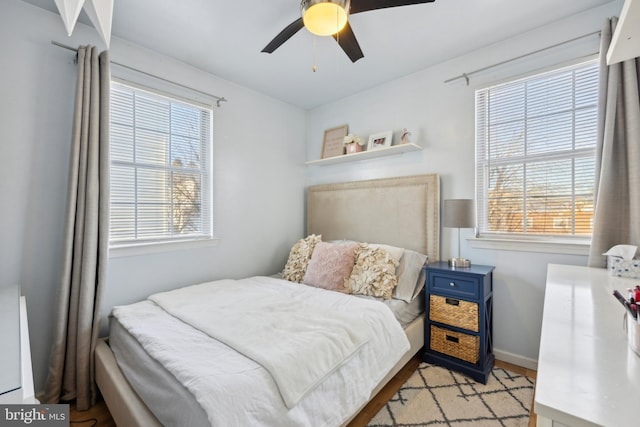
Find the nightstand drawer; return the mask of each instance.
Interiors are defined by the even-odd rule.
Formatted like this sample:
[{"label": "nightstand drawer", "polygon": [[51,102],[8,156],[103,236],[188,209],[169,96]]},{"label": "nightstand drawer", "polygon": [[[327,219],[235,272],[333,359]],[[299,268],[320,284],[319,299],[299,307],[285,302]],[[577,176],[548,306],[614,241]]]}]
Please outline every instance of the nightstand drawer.
[{"label": "nightstand drawer", "polygon": [[448,330],[431,325],[430,342],[430,349],[474,364],[478,362],[479,358],[479,337],[475,336]]},{"label": "nightstand drawer", "polygon": [[477,303],[431,294],[429,300],[429,318],[433,321],[477,332],[479,331],[479,324],[478,305]]},{"label": "nightstand drawer", "polygon": [[479,289],[480,287],[477,280],[461,278],[450,275],[445,275],[433,274],[430,284],[431,290],[434,290],[444,292],[448,294],[454,294],[458,296],[464,296],[475,299],[478,299],[479,295]]}]

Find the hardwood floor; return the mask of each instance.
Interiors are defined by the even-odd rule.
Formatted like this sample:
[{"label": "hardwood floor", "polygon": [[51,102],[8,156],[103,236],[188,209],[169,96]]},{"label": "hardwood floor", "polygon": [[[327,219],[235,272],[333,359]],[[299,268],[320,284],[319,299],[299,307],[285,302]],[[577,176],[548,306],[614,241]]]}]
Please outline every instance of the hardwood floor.
[{"label": "hardwood floor", "polygon": [[[417,368],[420,362],[419,356],[415,356],[369,403],[351,422],[347,427],[364,427],[398,390]],[[72,403],[70,409],[70,418],[74,427],[116,427],[107,406],[101,399],[97,404],[87,411],[77,411]],[[496,360],[496,366],[527,377],[536,379],[536,371],[528,369],[515,365],[509,363]],[[532,400],[529,427],[536,427],[536,416],[533,410],[533,402]]]},{"label": "hardwood floor", "polygon": [[348,425],[348,427],[356,427],[365,426],[386,404],[407,380],[416,370],[421,361],[419,356],[415,355],[398,373],[395,377],[391,379],[387,385],[372,399]]},{"label": "hardwood floor", "polygon": [[70,424],[74,427],[115,427],[116,425],[106,405],[101,398],[93,407],[86,411],[77,411],[74,403],[70,405]]},{"label": "hardwood floor", "polygon": [[[529,378],[536,379],[537,371],[525,368],[509,363],[497,360],[495,362],[495,366],[505,369],[517,374],[523,375]],[[534,411],[534,407],[535,391],[534,392],[530,408],[530,414],[528,427],[536,427],[537,416]]]}]

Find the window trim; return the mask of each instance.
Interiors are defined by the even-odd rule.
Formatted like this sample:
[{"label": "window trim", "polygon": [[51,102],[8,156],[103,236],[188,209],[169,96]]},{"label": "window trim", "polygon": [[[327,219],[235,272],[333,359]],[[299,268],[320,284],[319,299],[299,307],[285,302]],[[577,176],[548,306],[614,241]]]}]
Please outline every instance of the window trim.
[{"label": "window trim", "polygon": [[109,247],[109,258],[117,258],[160,253],[171,252],[179,250],[187,250],[197,248],[213,247],[218,245],[222,239],[215,237],[202,238],[189,240],[182,240],[155,242],[150,242],[131,244],[125,244]]},{"label": "window trim", "polygon": [[[482,231],[476,228],[474,236],[466,239],[472,248],[483,249],[505,250],[576,255],[588,255],[592,236],[576,235],[542,234],[528,235],[517,233]],[[578,58],[523,74],[515,77],[507,78],[483,86],[475,91],[474,103],[475,139],[477,138],[477,93],[489,88],[531,78],[543,74],[584,65],[591,62],[597,66],[598,54],[594,54]],[[481,203],[478,199],[478,145],[476,140],[474,144],[474,151],[475,175],[476,181],[474,191],[476,198],[475,203],[477,213],[481,207]],[[594,155],[597,148],[583,148],[572,150],[572,159]],[[554,153],[549,155],[539,155],[546,160],[567,158],[566,155]],[[480,218],[478,212],[477,215],[476,221]]]},{"label": "window trim", "polygon": [[[151,78],[146,77],[139,73],[122,73],[132,78],[124,78],[114,74],[118,73],[112,72],[111,81],[123,85],[139,90],[148,92],[152,94],[193,105],[210,111],[209,123],[210,139],[207,149],[207,185],[209,189],[208,200],[208,207],[209,213],[208,224],[210,235],[194,235],[163,239],[131,240],[116,242],[112,241],[109,232],[109,258],[115,258],[165,252],[202,247],[216,246],[221,239],[216,237],[214,223],[215,214],[214,169],[214,106],[216,101],[213,99],[204,101],[201,94],[190,91],[178,84],[172,85],[169,81],[163,80],[162,84],[154,85]],[[110,158],[110,167],[112,162]]]},{"label": "window trim", "polygon": [[[187,94],[188,90],[181,88],[177,88],[175,93],[165,88],[160,88],[160,84],[157,88],[150,84],[146,84],[112,75],[111,77],[111,81],[123,85],[135,88],[136,89],[154,94],[186,103],[198,106],[202,108],[209,109],[213,111],[215,102],[214,101],[208,102],[204,102],[201,97],[203,96],[190,98]],[[183,92],[184,94],[176,93],[178,92]]]},{"label": "window trim", "polygon": [[523,236],[509,236],[505,237],[494,235],[482,235],[471,237],[466,239],[470,246],[475,249],[482,249],[501,250],[556,254],[588,256],[591,243],[591,238],[579,238],[573,239],[544,237],[528,239]]}]

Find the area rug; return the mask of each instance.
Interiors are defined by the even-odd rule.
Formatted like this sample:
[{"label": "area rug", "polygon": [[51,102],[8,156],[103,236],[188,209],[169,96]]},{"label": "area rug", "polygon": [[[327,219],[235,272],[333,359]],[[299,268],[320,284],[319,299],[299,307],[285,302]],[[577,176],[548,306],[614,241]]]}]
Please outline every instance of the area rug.
[{"label": "area rug", "polygon": [[368,427],[408,427],[431,426],[480,427],[504,426],[509,427],[527,427],[529,420],[529,411],[532,403],[534,390],[534,380],[499,368],[494,368],[485,386],[464,375],[444,368],[426,363],[421,363],[416,371],[386,405],[369,423]]}]

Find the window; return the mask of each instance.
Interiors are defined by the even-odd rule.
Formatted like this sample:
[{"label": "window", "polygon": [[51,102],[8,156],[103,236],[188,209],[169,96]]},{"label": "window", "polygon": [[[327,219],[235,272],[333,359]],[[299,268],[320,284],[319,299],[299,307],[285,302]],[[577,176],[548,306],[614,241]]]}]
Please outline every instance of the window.
[{"label": "window", "polygon": [[587,237],[591,236],[594,207],[594,179],[597,124],[598,68],[596,61],[584,63],[476,91],[476,154],[478,231],[480,235],[515,235],[576,236]]},{"label": "window", "polygon": [[111,196],[110,242],[112,246],[181,240],[192,240],[212,237],[212,195],[211,172],[212,130],[212,108],[119,82],[112,81],[111,96],[111,137],[110,144],[111,166]]}]

